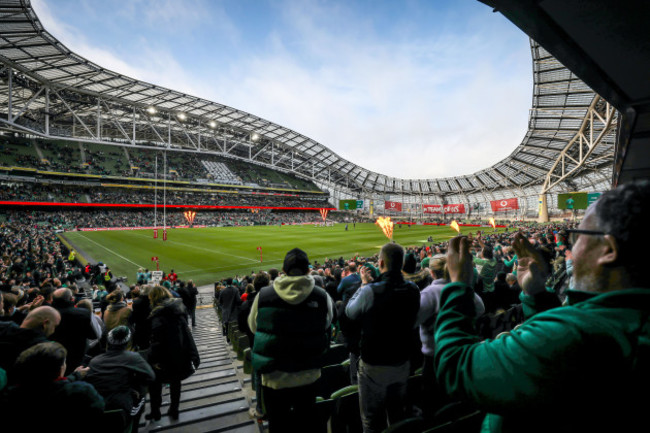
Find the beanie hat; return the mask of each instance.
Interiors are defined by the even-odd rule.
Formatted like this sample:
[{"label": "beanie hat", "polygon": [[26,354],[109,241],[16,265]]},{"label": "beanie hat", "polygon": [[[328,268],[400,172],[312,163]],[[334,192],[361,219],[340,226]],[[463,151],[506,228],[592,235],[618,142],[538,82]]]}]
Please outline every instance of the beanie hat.
[{"label": "beanie hat", "polygon": [[298,248],[294,248],[287,253],[284,260],[283,266],[283,270],[287,275],[292,276],[300,276],[307,275],[309,271],[309,262],[307,254],[302,250]]},{"label": "beanie hat", "polygon": [[414,273],[416,270],[417,262],[414,254],[412,253],[408,253],[405,258],[403,267],[403,271],[408,274]]},{"label": "beanie hat", "polygon": [[126,346],[130,342],[131,338],[131,331],[127,326],[121,325],[111,330],[108,334],[107,341],[110,346]]}]

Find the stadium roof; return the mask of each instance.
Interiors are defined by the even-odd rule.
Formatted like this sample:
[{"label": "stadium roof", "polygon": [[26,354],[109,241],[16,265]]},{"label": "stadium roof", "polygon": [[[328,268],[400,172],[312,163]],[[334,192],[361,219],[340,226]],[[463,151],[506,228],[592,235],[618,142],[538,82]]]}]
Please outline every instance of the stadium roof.
[{"label": "stadium roof", "polygon": [[479,194],[538,186],[545,191],[557,185],[572,189],[571,180],[612,168],[614,159],[616,111],[543,48],[531,39],[531,48],[534,83],[528,130],[520,144],[504,143],[515,148],[507,158],[479,172],[447,178],[429,179],[404,179],[373,172],[342,158],[326,146],[297,132],[238,109],[117,74],[72,52],[44,29],[28,0],[0,0],[0,97],[0,127],[44,137],[115,143],[137,146],[150,145],[164,148],[216,153],[285,171],[310,179],[321,185],[355,194],[389,195],[394,194],[443,197],[461,194]]},{"label": "stadium roof", "polygon": [[503,14],[528,35],[541,43],[571,69],[578,72],[584,81],[612,104],[622,114],[619,123],[613,186],[638,178],[650,178],[650,140],[648,134],[650,127],[650,82],[647,78],[647,72],[650,67],[650,36],[647,29],[650,18],[650,2],[640,2],[636,0],[591,0],[586,8],[584,2],[577,0],[480,0]]}]

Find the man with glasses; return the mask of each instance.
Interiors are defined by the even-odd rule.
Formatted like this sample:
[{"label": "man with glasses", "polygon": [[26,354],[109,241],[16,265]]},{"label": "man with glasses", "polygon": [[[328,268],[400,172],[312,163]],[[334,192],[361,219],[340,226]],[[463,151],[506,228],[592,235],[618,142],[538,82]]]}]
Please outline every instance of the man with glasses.
[{"label": "man with glasses", "polygon": [[646,411],[647,399],[641,397],[650,388],[650,284],[645,271],[646,256],[641,253],[650,240],[647,223],[650,212],[650,182],[639,181],[621,186],[604,194],[587,211],[578,229],[569,231],[573,260],[574,290],[569,290],[567,306],[556,308],[557,296],[546,289],[545,282],[550,268],[539,252],[519,233],[513,243],[519,260],[517,278],[525,294],[523,301],[524,312],[528,320],[517,329],[499,339],[482,342],[475,336],[472,279],[472,260],[467,239],[459,236],[450,242],[448,265],[451,282],[442,291],[435,338],[436,350],[435,364],[438,380],[452,396],[472,402],[488,414],[484,421],[484,429],[491,431],[524,431],[528,432],[587,431],[593,432],[636,431],[647,429]]}]

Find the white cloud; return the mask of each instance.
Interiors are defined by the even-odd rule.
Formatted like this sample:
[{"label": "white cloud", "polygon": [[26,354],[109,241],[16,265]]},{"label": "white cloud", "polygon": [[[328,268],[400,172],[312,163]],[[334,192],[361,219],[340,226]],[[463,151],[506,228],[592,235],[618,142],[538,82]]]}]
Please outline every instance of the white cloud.
[{"label": "white cloud", "polygon": [[[139,79],[232,106],[288,127],[318,141],[343,157],[367,169],[398,177],[411,178],[443,177],[471,173],[492,165],[511,153],[524,137],[531,92],[530,54],[523,35],[519,44],[501,40],[494,26],[476,21],[474,33],[453,33],[453,23],[443,23],[434,36],[413,37],[409,24],[392,30],[401,37],[391,41],[376,32],[370,18],[358,17],[344,4],[302,3],[281,3],[282,21],[274,24],[263,45],[223,63],[218,70],[201,67],[204,58],[191,64],[181,61],[182,53],[173,52],[147,40],[138,40],[127,54],[118,54],[107,44],[92,42],[76,28],[55,18],[43,0],[34,0],[34,6],[46,29],[74,51],[102,66]],[[224,23],[220,35],[245,47],[244,34],[220,6],[209,10]],[[144,17],[146,22],[171,23],[177,3],[166,0]],[[189,28],[207,14],[203,2],[197,1],[195,9],[180,7],[185,15],[179,19]],[[144,4],[152,0],[137,0]]]}]

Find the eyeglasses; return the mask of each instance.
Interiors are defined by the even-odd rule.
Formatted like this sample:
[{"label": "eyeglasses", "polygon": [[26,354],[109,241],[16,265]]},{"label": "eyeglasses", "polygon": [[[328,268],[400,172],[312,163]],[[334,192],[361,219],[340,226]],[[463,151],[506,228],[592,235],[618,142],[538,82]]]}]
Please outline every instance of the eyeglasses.
[{"label": "eyeglasses", "polygon": [[567,243],[568,242],[567,248],[571,248],[577,240],[578,236],[582,234],[584,235],[603,236],[608,234],[608,233],[601,231],[586,230],[576,229],[568,229],[564,230],[568,233]]}]

